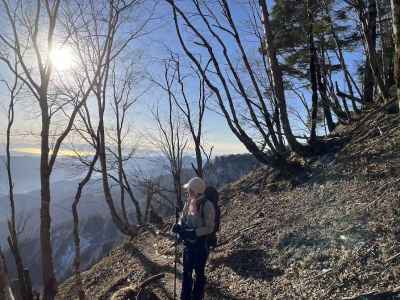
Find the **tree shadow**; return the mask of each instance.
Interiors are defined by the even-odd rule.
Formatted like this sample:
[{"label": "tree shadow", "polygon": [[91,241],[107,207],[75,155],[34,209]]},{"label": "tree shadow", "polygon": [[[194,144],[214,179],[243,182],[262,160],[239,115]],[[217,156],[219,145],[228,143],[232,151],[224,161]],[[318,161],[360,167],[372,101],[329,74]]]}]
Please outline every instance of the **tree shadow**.
[{"label": "tree shadow", "polygon": [[124,246],[125,250],[132,256],[138,259],[141,263],[143,267],[143,268],[148,275],[154,275],[160,273],[174,273],[174,268],[170,266],[166,265],[161,265],[153,261],[146,256],[141,249],[136,248],[135,246],[130,243],[125,245]]},{"label": "tree shadow", "polygon": [[308,233],[304,231],[296,231],[292,232],[289,232],[282,236],[278,244],[278,248],[283,249],[288,247],[292,247],[299,248],[303,246],[308,247],[321,247],[323,248],[329,245],[329,241],[327,239],[323,239],[318,236],[319,235],[312,236]]},{"label": "tree shadow", "polygon": [[258,249],[241,249],[239,250],[235,250],[227,256],[213,259],[211,262],[212,268],[217,268],[220,264],[225,265],[229,267],[236,273],[242,277],[248,278],[261,279],[269,281],[273,280],[276,277],[283,275],[284,271],[280,269],[276,268],[272,268],[268,267],[268,262],[269,260],[265,251]]},{"label": "tree shadow", "polygon": [[[125,250],[132,256],[138,259],[143,267],[143,268],[148,276],[160,273],[167,273],[174,274],[174,268],[170,266],[161,265],[151,260],[143,253],[141,249],[136,248],[133,244],[130,244],[125,245]],[[241,300],[243,299],[233,297],[232,295],[211,283],[208,283],[206,289],[206,299],[210,298],[211,299]],[[169,300],[174,300],[173,295],[170,295],[168,290],[164,286],[164,285],[158,282],[157,287],[160,288],[164,293],[165,297]],[[183,276],[179,270],[177,273],[177,278],[181,281]],[[178,283],[178,296],[180,291],[180,286]]]},{"label": "tree shadow", "polygon": [[205,299],[212,299],[217,300],[215,299],[222,300],[247,300],[247,298],[241,298],[235,297],[228,293],[229,292],[224,291],[217,286],[213,285],[212,283],[208,283],[206,287],[206,295]]},{"label": "tree shadow", "polygon": [[[146,256],[141,249],[136,248],[135,246],[130,243],[125,245],[124,244],[124,249],[133,257],[137,258],[140,262],[146,274],[146,276],[150,276],[161,273],[169,273],[174,274],[174,268],[170,266],[166,265],[161,265],[153,261]],[[169,296],[167,289],[160,283],[154,284],[163,291],[165,296],[166,294],[168,299],[173,299],[173,296]],[[177,274],[177,278],[181,279],[181,275],[179,271]]]}]

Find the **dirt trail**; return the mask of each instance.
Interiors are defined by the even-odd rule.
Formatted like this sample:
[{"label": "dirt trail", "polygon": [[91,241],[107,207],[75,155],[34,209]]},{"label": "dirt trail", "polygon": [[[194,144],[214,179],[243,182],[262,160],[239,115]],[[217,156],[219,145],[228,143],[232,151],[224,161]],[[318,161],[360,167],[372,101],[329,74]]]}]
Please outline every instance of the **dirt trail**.
[{"label": "dirt trail", "polygon": [[[144,242],[145,243],[139,247],[142,252],[147,259],[153,263],[152,270],[154,274],[163,273],[165,274],[165,277],[161,280],[149,286],[149,288],[158,298],[163,299],[174,299],[174,257],[173,252],[174,246],[174,242],[168,240],[164,241],[169,246],[171,255],[161,254],[158,250],[158,242],[160,241],[154,238],[150,238]],[[180,264],[178,262],[177,267],[177,275],[176,292],[178,297],[181,285],[181,279],[182,269]]]},{"label": "dirt trail", "polygon": [[[129,250],[133,256],[137,257],[141,262],[146,272],[146,278],[162,273],[165,275],[163,279],[154,282],[147,287],[147,290],[150,291],[160,299],[174,300],[174,240],[149,235],[147,238],[143,239],[143,242],[134,246],[132,245]],[[206,292],[205,299],[233,299],[226,296],[210,283],[206,286]],[[179,249],[177,268],[176,295],[176,299],[179,299],[181,287],[182,269],[180,249],[181,251],[181,245]]]}]

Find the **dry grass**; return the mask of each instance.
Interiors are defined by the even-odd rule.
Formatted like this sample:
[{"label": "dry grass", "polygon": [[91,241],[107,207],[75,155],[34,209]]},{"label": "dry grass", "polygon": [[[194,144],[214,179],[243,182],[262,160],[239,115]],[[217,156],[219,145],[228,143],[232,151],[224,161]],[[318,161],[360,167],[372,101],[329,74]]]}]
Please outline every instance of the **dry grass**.
[{"label": "dry grass", "polygon": [[[339,152],[303,161],[303,168],[292,172],[280,172],[264,166],[233,184],[228,185],[221,191],[222,215],[222,226],[219,239],[225,244],[211,255],[208,267],[209,282],[208,299],[341,299],[347,297],[358,299],[400,299],[390,294],[377,296],[370,292],[392,291],[399,287],[400,277],[400,222],[400,129],[398,116],[380,114],[371,117],[360,127],[354,126],[339,133],[351,140]],[[85,274],[85,288],[92,299],[105,299],[121,289],[162,271],[171,274],[173,258],[172,245],[170,241],[146,234],[114,251]],[[171,281],[154,289],[161,299],[169,299]],[[71,297],[71,280],[62,286],[63,298]]]}]

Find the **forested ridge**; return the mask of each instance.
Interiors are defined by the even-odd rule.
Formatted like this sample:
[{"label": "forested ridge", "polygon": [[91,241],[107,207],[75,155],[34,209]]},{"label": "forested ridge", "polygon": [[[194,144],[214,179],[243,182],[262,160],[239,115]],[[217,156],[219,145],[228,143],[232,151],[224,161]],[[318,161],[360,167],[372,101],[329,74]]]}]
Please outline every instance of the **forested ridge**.
[{"label": "forested ridge", "polygon": [[[279,169],[267,166],[259,168],[236,182],[225,185],[221,190],[222,225],[219,240],[220,246],[212,253],[208,268],[208,285],[205,299],[397,299],[400,293],[399,280],[399,234],[400,164],[399,149],[400,133],[398,116],[372,110],[352,126],[338,127],[335,134],[345,141],[342,146],[326,154],[305,159],[295,156],[291,157],[292,169]],[[156,232],[143,232],[132,240],[125,242],[83,275],[83,286],[88,296],[97,299],[134,299],[142,283],[158,274],[164,274],[164,278],[150,283],[143,292],[143,299],[173,299],[173,282],[174,240],[167,236],[174,219],[170,219]],[[61,286],[60,299],[68,299],[74,295],[74,281],[72,277]]]},{"label": "forested ridge", "polygon": [[[399,276],[400,78],[400,3],[396,0],[277,0],[219,1],[197,0],[24,1],[2,0],[0,4],[3,23],[0,33],[1,93],[4,98],[1,138],[4,151],[4,171],[9,212],[5,224],[8,232],[2,243],[7,249],[0,249],[0,298],[33,299],[37,296],[43,299],[130,299],[140,291],[161,299],[171,298],[172,239],[168,238],[173,216],[182,210],[185,199],[183,184],[194,174],[220,188],[222,216],[221,243],[210,259],[208,298],[220,299],[397,299]],[[23,254],[23,235],[28,219],[18,213],[19,202],[15,190],[19,179],[13,175],[14,150],[30,140],[40,161],[38,172],[40,194],[35,219],[39,221],[40,267],[40,285],[35,286]],[[82,255],[85,245],[80,226],[85,223],[79,209],[89,185],[97,182],[107,214],[118,232],[130,239],[87,271],[82,270]],[[52,178],[64,155],[70,156],[79,179],[69,197],[71,243],[72,279],[60,284],[54,261],[54,196]],[[215,153],[223,144],[221,127],[225,127],[233,137],[230,146],[238,145],[251,156],[218,158]],[[157,166],[145,171],[136,166],[139,155],[147,158]],[[166,278],[148,282],[143,280],[163,272]],[[254,166],[255,170],[234,183],[238,175]],[[13,268],[6,268],[4,250],[12,260]],[[208,139],[210,131],[217,135],[212,144]]]}]

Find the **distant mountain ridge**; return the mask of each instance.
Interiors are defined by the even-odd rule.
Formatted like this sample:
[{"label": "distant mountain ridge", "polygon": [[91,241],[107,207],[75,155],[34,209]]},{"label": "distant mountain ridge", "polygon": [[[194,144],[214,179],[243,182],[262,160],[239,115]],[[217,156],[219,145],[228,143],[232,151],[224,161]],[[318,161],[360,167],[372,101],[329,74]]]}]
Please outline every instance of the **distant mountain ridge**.
[{"label": "distant mountain ridge", "polygon": [[[337,126],[334,138],[340,139],[340,146],[323,155],[306,158],[292,156],[291,163],[283,168],[264,166],[250,173],[239,180],[220,189],[221,229],[218,235],[220,246],[211,253],[207,269],[206,299],[224,300],[295,299],[368,299],[391,300],[400,298],[400,271],[399,267],[400,237],[400,120],[397,116],[378,112],[370,115],[367,123],[364,118],[349,126]],[[164,279],[147,287],[149,294],[156,295],[151,299],[172,299],[174,288],[174,239],[168,238],[167,232],[157,235],[146,232],[114,249],[111,253],[83,274],[84,291],[89,299],[133,299],[144,281],[161,272],[165,273]],[[74,279],[70,278],[60,286],[58,299],[75,299]],[[376,128],[383,128],[381,134]],[[174,217],[167,222],[174,223]]]},{"label": "distant mountain ridge", "polygon": [[[103,257],[124,238],[111,221],[108,208],[104,199],[101,182],[99,178],[99,174],[95,174],[93,179],[84,189],[80,203],[79,210],[81,226],[82,252],[82,269],[88,268]],[[75,168],[69,174],[70,180],[53,181],[51,188],[52,198],[52,215],[53,247],[57,277],[62,280],[71,275],[74,253],[72,231],[72,219],[71,206],[79,181]],[[27,267],[31,270],[33,283],[37,287],[41,285],[40,262],[39,226],[40,222],[40,189],[15,195],[17,212],[21,219],[28,218],[24,231],[20,237],[23,254]],[[250,155],[230,155],[215,158],[205,169],[208,184],[219,186],[236,180],[257,167],[259,163]],[[138,158],[140,162],[138,169],[142,168],[138,174],[147,177],[151,176],[165,188],[172,190],[172,181],[167,168],[167,163],[162,157],[154,155],[150,158],[146,157]],[[6,221],[9,214],[9,201],[7,196],[0,196],[0,242],[7,248],[5,242],[8,235]],[[184,168],[184,180],[196,175],[190,165],[196,161],[190,156],[184,156]],[[33,166],[38,163],[37,157],[32,159],[28,157],[14,164],[17,168],[22,165],[24,161],[30,161],[26,166]],[[140,201],[145,198],[140,190],[136,190],[136,196]],[[8,261],[13,272],[12,256],[8,253]],[[163,211],[160,207],[160,215],[168,215],[168,210]],[[119,196],[116,190],[115,197],[117,204]],[[26,172],[26,178],[34,172]],[[131,172],[136,172],[132,163]]]}]

